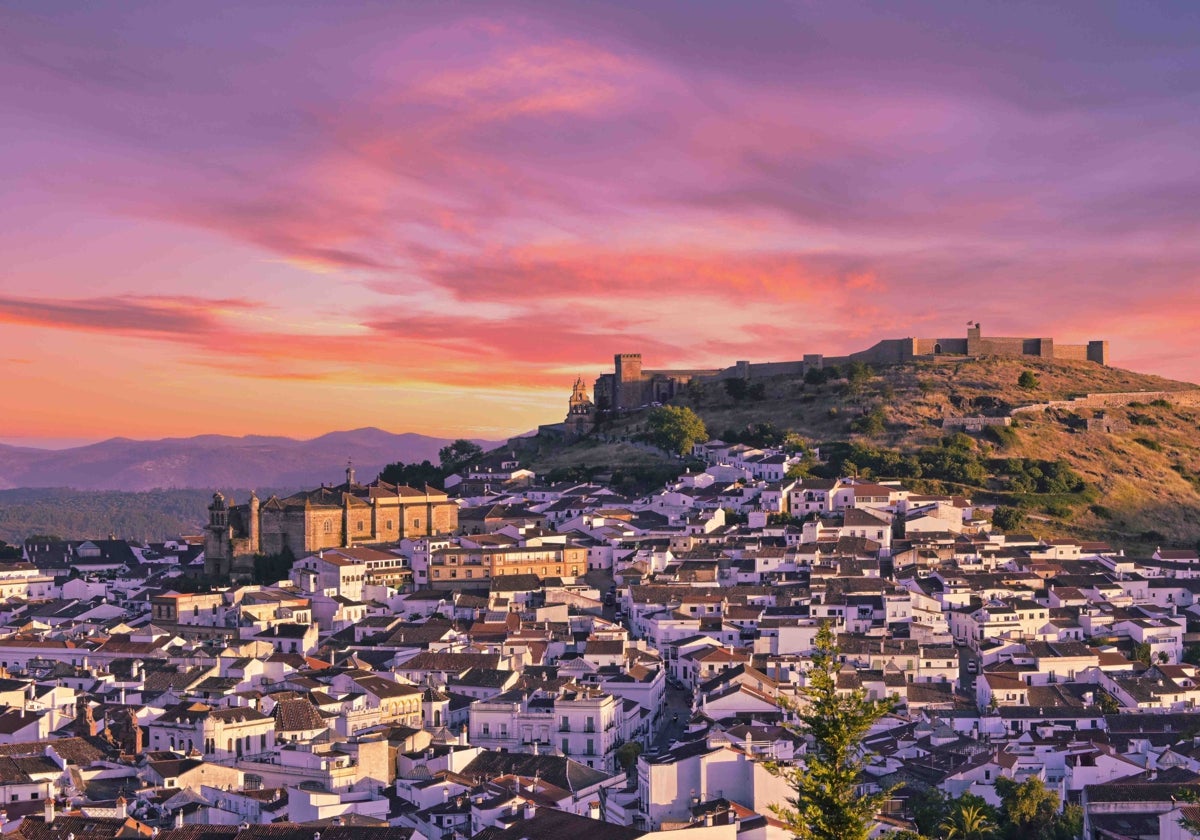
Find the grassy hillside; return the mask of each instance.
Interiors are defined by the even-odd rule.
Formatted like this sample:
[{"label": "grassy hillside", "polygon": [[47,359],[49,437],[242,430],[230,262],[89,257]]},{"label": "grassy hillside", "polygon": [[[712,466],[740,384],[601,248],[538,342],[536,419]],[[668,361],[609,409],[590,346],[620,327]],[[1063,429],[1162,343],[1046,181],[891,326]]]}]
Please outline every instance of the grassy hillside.
[{"label": "grassy hillside", "polygon": [[[920,479],[897,467],[895,476],[885,474],[893,466],[862,469],[861,473],[904,478],[922,486],[964,492],[978,500],[1021,508],[1026,516],[1024,529],[1039,535],[1107,539],[1131,549],[1153,549],[1157,544],[1194,545],[1200,537],[1200,407],[1167,402],[1105,409],[1106,417],[1127,424],[1127,429],[1111,433],[1085,430],[1095,410],[1057,410],[1018,414],[1012,431],[959,438],[957,445],[970,448],[960,456],[980,465],[985,475],[957,483],[933,478],[928,462]],[[761,394],[735,399],[720,382],[694,387],[676,403],[695,409],[715,437],[752,440],[765,424],[768,433],[796,432],[828,454],[874,463],[862,453],[896,452],[935,457],[947,432],[941,426],[944,417],[972,415],[1004,416],[1014,407],[1098,393],[1195,390],[1197,386],[1094,364],[1007,358],[949,359],[877,368],[850,381],[843,377],[818,385],[791,376],[764,380]],[[626,443],[603,443],[592,440],[565,447],[534,438],[521,457],[541,473],[617,469],[630,476],[640,468],[654,477],[679,467],[677,461],[649,454]],[[1068,493],[1023,492],[1008,471],[1009,459],[1028,459],[1025,468],[1062,461],[1087,482],[1083,491]],[[605,426],[604,435],[614,439],[634,439],[645,430],[645,413],[633,413]],[[1037,387],[1024,389],[1017,382],[1026,370],[1037,376]]]}]

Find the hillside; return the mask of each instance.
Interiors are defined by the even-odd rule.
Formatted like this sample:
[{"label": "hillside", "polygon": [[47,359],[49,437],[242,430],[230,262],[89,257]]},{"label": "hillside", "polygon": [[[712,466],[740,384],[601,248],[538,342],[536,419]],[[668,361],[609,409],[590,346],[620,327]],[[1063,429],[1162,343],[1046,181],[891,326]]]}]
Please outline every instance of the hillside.
[{"label": "hillside", "polygon": [[[1158,544],[1194,545],[1200,537],[1200,393],[1194,385],[1090,363],[995,357],[975,359],[957,357],[877,368],[851,382],[843,377],[818,385],[791,376],[763,380],[761,397],[735,399],[722,383],[705,383],[674,402],[693,408],[704,420],[711,436],[750,442],[791,430],[834,457],[857,457],[867,465],[860,474],[872,474],[870,454],[891,451],[911,454],[936,446],[951,433],[942,428],[943,417],[1003,416],[1016,407],[1090,394],[1147,391],[1181,393],[1178,398],[1102,409],[1114,431],[1087,430],[1087,420],[1096,416],[1098,409],[1072,407],[1017,413],[1011,432],[975,434],[959,440],[987,473],[981,480],[957,483],[897,475],[922,486],[964,492],[980,501],[1018,507],[1025,512],[1024,529],[1045,537],[1062,536],[1109,540],[1124,547],[1151,550]],[[566,447],[538,439],[524,454],[531,466],[540,470],[596,469],[606,464],[627,470],[638,457],[649,472],[672,469],[671,459],[593,440]],[[1088,484],[1085,491],[1067,494],[1014,493],[1014,482],[1002,464],[1009,459],[1064,462]],[[604,435],[617,440],[635,438],[645,430],[645,412],[635,412],[606,425]],[[1017,385],[1023,371],[1032,371],[1039,383],[1034,389]]]},{"label": "hillside", "polygon": [[[0,488],[41,488],[68,487],[83,490],[143,491],[164,488],[276,487],[299,489],[343,480],[347,459],[353,459],[359,477],[373,478],[386,465],[395,461],[418,462],[427,459],[437,462],[439,449],[452,441],[412,433],[394,434],[373,427],[332,433],[310,440],[260,436],[232,437],[216,435],[146,441],[117,438],[86,446],[60,450],[44,450],[0,445]],[[476,441],[487,449],[495,442]]]},{"label": "hillside", "polygon": [[[34,534],[53,535],[68,539],[104,538],[111,534],[120,538],[156,541],[200,533],[206,521],[212,490],[198,489],[153,490],[140,492],[102,491],[83,491],[60,488],[23,488],[0,490],[0,540],[15,544]],[[239,501],[245,501],[250,490],[225,487],[223,491]],[[264,496],[272,491],[262,488]]]}]

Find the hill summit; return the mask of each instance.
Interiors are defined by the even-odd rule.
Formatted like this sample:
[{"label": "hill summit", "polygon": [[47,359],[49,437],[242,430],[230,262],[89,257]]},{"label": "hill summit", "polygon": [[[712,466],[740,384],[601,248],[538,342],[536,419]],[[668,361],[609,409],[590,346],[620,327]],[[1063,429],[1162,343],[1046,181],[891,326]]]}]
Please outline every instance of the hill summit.
[{"label": "hill summit", "polygon": [[[1200,387],[1082,360],[1017,355],[936,356],[875,365],[847,357],[838,365],[750,378],[696,378],[664,401],[691,409],[704,421],[710,437],[760,446],[796,438],[815,448],[833,469],[846,464],[863,474],[928,484],[1024,512],[1028,529],[1043,537],[1068,536],[1150,548],[1166,543],[1194,544],[1200,537],[1200,447],[1195,434],[1200,421]],[[667,455],[648,452],[647,421],[653,406],[618,411],[598,407],[595,431],[572,443],[557,440],[553,427],[525,444],[525,459],[535,470],[563,477],[616,472],[625,477],[657,480],[679,466]],[[961,482],[911,468],[911,458],[932,447],[942,447],[952,440],[979,464],[983,473]],[[1062,464],[1083,480],[1074,492],[1032,493],[1023,477],[1050,464]]]}]

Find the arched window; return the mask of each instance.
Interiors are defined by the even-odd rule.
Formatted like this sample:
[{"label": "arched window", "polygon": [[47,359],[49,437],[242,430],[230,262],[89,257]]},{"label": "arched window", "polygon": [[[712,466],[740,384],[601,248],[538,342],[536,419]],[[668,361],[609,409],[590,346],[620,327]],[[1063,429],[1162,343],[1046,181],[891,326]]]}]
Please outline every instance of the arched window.
[{"label": "arched window", "polygon": [[324,533],[328,534],[332,533],[332,521],[326,520],[323,524],[323,529]]}]

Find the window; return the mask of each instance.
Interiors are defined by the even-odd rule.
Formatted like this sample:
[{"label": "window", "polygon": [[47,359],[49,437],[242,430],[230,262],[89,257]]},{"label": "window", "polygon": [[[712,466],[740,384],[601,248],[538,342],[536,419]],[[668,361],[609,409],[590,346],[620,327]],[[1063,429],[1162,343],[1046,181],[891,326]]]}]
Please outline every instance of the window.
[{"label": "window", "polygon": [[326,534],[332,534],[332,521],[326,520],[323,524],[323,532]]},{"label": "window", "polygon": [[490,727],[489,723],[485,722],[482,725],[482,735],[487,736],[490,734]]},{"label": "window", "polygon": [[394,527],[393,520],[387,519],[385,524],[386,530],[392,530]]},{"label": "window", "polygon": [[415,528],[419,528],[420,526],[420,519],[418,518],[414,518],[412,522],[413,527]]},{"label": "window", "polygon": [[361,520],[356,523],[356,530],[360,532],[364,530],[364,524]]},{"label": "window", "polygon": [[569,746],[569,740],[565,738],[562,741],[562,748],[561,750],[564,755],[569,755],[570,751]]}]

